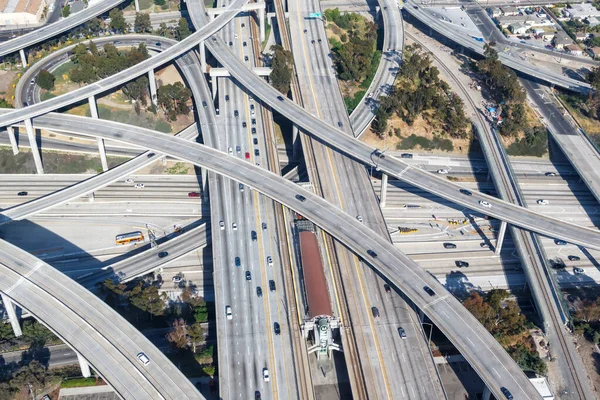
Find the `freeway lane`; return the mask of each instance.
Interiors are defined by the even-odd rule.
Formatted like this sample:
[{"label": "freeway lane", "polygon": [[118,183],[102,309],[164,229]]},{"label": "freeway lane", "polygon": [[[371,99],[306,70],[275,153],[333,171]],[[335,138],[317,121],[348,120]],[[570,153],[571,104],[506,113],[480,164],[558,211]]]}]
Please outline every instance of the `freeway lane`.
[{"label": "freeway lane", "polygon": [[107,11],[121,4],[125,0],[103,0],[97,2],[92,6],[59,21],[48,25],[29,33],[8,41],[0,43],[0,57],[20,50],[33,45],[44,41],[70,29],[84,23],[92,18],[102,14]]},{"label": "freeway lane", "polygon": [[[376,235],[364,235],[365,226],[355,218],[332,206],[321,198],[276,175],[235,157],[230,157],[223,153],[199,144],[186,142],[180,139],[144,129],[107,121],[97,121],[82,117],[51,114],[36,119],[35,123],[54,130],[69,120],[68,129],[88,128],[86,134],[129,143],[135,143],[212,170],[243,183],[307,217],[349,247],[385,276],[427,314],[469,361],[496,396],[501,396],[500,387],[508,387],[517,399],[538,399],[539,395],[517,365],[488,332],[469,312],[432,277],[390,243]],[[431,287],[437,294],[431,297],[422,289],[425,285]],[[378,257],[368,255],[367,250],[373,251]],[[305,200],[296,197],[300,192]]]},{"label": "freeway lane", "polygon": [[[97,297],[72,280],[37,258],[4,241],[0,241],[0,265],[2,269],[0,276],[0,290],[44,323],[64,341],[77,350],[108,383],[123,397],[129,399],[167,398],[172,399],[203,398],[185,376],[146,338],[123,318]],[[139,362],[137,355],[142,350],[152,361],[146,366]]]},{"label": "freeway lane", "polygon": [[119,86],[159,66],[164,64],[185,53],[218,31],[227,23],[236,16],[242,6],[246,4],[247,0],[235,0],[230,6],[223,8],[223,12],[209,23],[182,41],[161,53],[116,74],[68,93],[31,106],[13,111],[0,117],[0,128],[20,121],[50,112],[75,103]]},{"label": "freeway lane", "polygon": [[[471,197],[460,193],[461,186],[446,179],[410,166],[401,160],[390,157],[378,158],[374,155],[375,149],[347,135],[316,117],[282,96],[277,91],[238,62],[221,41],[213,41],[208,44],[215,56],[231,73],[248,90],[310,134],[341,152],[369,166],[374,166],[383,172],[444,198],[468,208],[498,219],[504,220],[519,227],[552,237],[561,238],[569,242],[591,248],[600,249],[600,232],[575,225],[557,221],[535,212],[478,192],[472,192]],[[480,205],[480,199],[492,204],[490,208]]]}]

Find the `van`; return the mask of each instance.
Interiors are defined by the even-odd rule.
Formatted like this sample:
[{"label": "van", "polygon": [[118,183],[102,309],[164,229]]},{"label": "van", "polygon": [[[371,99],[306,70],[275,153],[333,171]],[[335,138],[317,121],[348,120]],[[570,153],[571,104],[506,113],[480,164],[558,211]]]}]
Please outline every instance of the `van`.
[{"label": "van", "polygon": [[230,306],[228,304],[226,307],[226,317],[228,320],[232,320],[232,310]]}]

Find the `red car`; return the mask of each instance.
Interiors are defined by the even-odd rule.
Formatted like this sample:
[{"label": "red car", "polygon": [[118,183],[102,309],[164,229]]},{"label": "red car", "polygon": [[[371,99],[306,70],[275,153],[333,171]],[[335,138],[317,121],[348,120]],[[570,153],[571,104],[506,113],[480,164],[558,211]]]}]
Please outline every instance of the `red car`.
[{"label": "red car", "polygon": [[200,193],[198,192],[189,192],[188,195],[188,197],[200,197]]},{"label": "red car", "polygon": [[250,153],[248,152],[245,153],[245,158],[248,159],[250,159]]}]

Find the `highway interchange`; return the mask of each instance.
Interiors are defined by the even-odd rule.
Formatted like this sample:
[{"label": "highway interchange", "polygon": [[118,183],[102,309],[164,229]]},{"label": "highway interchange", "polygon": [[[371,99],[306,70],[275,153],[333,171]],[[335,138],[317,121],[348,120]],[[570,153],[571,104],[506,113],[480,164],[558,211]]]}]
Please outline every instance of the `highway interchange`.
[{"label": "highway interchange", "polygon": [[[312,92],[306,111],[280,95],[247,69],[243,56],[256,59],[254,52],[245,53],[241,40],[228,47],[226,41],[233,42],[232,36],[243,38],[252,34],[247,30],[251,23],[243,17],[232,21],[244,1],[239,0],[224,8],[226,11],[194,35],[146,61],[136,72],[137,76],[185,52],[198,42],[207,39],[225,25],[221,35],[208,43],[212,53],[246,90],[242,90],[229,78],[218,78],[219,113],[226,117],[218,120],[213,107],[200,107],[199,99],[211,99],[203,77],[195,77],[195,88],[188,75],[188,83],[193,91],[205,144],[213,146],[222,153],[197,144],[183,142],[183,138],[163,138],[161,134],[116,123],[101,122],[47,113],[132,79],[124,72],[72,93],[16,112],[2,112],[0,125],[16,123],[31,117],[36,127],[104,138],[148,149],[157,153],[147,153],[82,183],[3,212],[4,222],[27,217],[103,187],[160,158],[163,153],[210,170],[210,204],[219,211],[211,213],[211,226],[227,220],[225,231],[219,239],[213,238],[215,273],[232,274],[227,280],[223,274],[219,285],[215,284],[217,305],[238,301],[240,309],[244,303],[256,305],[248,311],[256,319],[251,322],[248,315],[243,322],[242,332],[255,330],[250,343],[259,350],[267,343],[270,354],[245,354],[245,363],[253,372],[237,377],[231,372],[224,374],[232,387],[246,385],[239,393],[251,393],[262,380],[257,365],[271,365],[273,377],[278,377],[272,389],[274,398],[279,391],[288,392],[296,379],[282,379],[286,363],[282,343],[273,344],[271,311],[279,308],[280,300],[270,296],[261,305],[233,266],[232,260],[237,253],[246,252],[244,259],[252,260],[251,265],[263,266],[252,271],[254,277],[264,271],[265,254],[273,253],[278,243],[268,232],[261,233],[258,249],[236,241],[236,233],[229,230],[229,221],[240,221],[239,235],[262,230],[259,227],[266,218],[268,227],[275,225],[272,202],[250,190],[241,192],[238,181],[305,215],[384,275],[431,318],[467,358],[495,394],[502,385],[521,398],[536,398],[537,395],[515,364],[475,319],[434,279],[390,243],[375,196],[362,189],[354,194],[349,186],[343,196],[365,195],[352,201],[353,204],[347,212],[263,169],[265,163],[258,154],[265,154],[268,144],[261,139],[258,153],[254,153],[247,129],[242,130],[239,121],[249,119],[249,92],[294,122],[306,132],[332,148],[321,145],[318,151],[327,153],[343,166],[346,183],[360,175],[364,185],[369,177],[356,161],[369,165],[455,203],[554,238],[559,238],[598,250],[598,231],[556,220],[473,191],[467,198],[459,192],[460,186],[391,157],[376,157],[375,150],[353,139],[349,132],[343,133],[332,125],[339,121],[338,127],[351,127],[343,104],[336,98],[319,98],[338,92],[330,63],[319,67],[317,71],[310,71],[317,63],[309,62],[303,68],[301,56],[295,62],[303,94]],[[51,319],[49,305],[40,308],[30,299],[26,302],[19,290],[36,290],[36,286],[49,285],[33,278],[39,273],[63,284],[69,280],[47,269],[53,269],[27,253],[9,245],[2,245],[3,264],[12,268],[2,281],[4,293],[45,321],[44,316]],[[154,378],[153,389],[170,398],[182,398],[176,390],[185,390],[186,384],[170,392],[165,384],[168,375],[172,379],[181,379],[180,375],[162,362],[159,376],[135,383],[133,375],[124,374],[131,382],[113,383],[114,378],[105,370],[108,366],[94,355],[79,348],[83,346],[66,333],[65,330],[46,323],[73,346],[125,397],[144,398],[135,388],[147,387]],[[128,279],[161,266],[148,251],[124,261]],[[166,243],[176,251],[166,261],[170,262],[204,243],[187,243],[199,232],[192,231]],[[302,24],[290,24],[290,30],[298,29],[292,40],[300,40],[311,55],[304,60],[328,60],[325,39],[322,46],[311,46],[300,31]],[[230,341],[226,354],[242,353],[246,338],[240,345],[235,336],[228,333],[224,315],[217,313],[218,324]],[[378,396],[395,397],[405,388],[391,388],[385,377],[375,392]],[[431,398],[424,373],[420,377],[402,378],[405,383],[421,380],[412,390],[423,391],[423,398]],[[129,338],[158,360],[157,350],[134,334]],[[365,238],[361,233],[367,224],[376,229],[384,228],[383,237]],[[216,133],[217,121],[225,124],[227,132],[222,142]],[[368,223],[363,224],[355,219],[368,203],[373,213],[363,212]],[[103,340],[93,336],[103,331],[101,316],[88,340]],[[315,93],[309,81],[319,78],[318,85],[333,89]],[[437,297],[431,300],[422,289],[423,282],[436,291]],[[382,291],[380,279],[373,273],[371,288]],[[322,24],[309,25],[315,35],[323,37]],[[85,295],[85,288],[75,290],[83,303],[93,298]],[[371,117],[362,117],[355,125],[365,127]],[[480,206],[478,201],[484,199],[492,204],[491,210]],[[70,309],[69,312],[82,316],[92,311]],[[254,154],[250,163],[242,158],[246,150]],[[388,82],[391,74],[380,74],[377,81]],[[197,60],[187,60],[187,67],[198,69]],[[121,354],[125,345],[108,342]],[[255,114],[266,115],[255,100]],[[198,132],[193,128],[186,130],[189,138]],[[378,361],[381,369],[393,361]],[[328,118],[317,118],[310,114],[324,113]],[[258,127],[271,123],[258,118]],[[307,199],[303,201],[294,196],[300,192]],[[378,257],[369,256],[366,250],[375,251]],[[450,314],[465,322],[458,325]],[[139,270],[138,264],[147,264],[148,269]],[[239,59],[228,48],[238,49]],[[325,195],[326,199],[335,200],[336,195]],[[398,341],[381,346],[398,346]],[[274,276],[262,276],[263,283]],[[123,368],[136,361],[124,361]],[[404,347],[407,356],[416,356]],[[62,295],[50,290],[58,300]],[[246,20],[246,31],[239,24]],[[302,10],[303,14],[319,8]],[[21,284],[27,274],[27,285]],[[21,47],[9,47],[9,52]],[[132,329],[126,324],[121,329]],[[149,376],[142,370],[140,376]]]}]

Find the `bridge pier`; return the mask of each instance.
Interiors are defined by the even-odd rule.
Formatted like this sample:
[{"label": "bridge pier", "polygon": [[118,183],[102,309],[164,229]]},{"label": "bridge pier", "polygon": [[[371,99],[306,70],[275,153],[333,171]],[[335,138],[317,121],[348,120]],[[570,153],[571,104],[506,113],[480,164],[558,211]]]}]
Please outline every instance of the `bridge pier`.
[{"label": "bridge pier", "polygon": [[[212,90],[213,98],[213,102],[216,100],[218,87],[218,77],[214,76],[215,77],[211,77]],[[217,114],[218,116],[218,113]]]},{"label": "bridge pier", "polygon": [[37,143],[34,131],[32,124],[31,119],[26,119],[25,122],[26,129],[29,141],[32,154],[33,155],[37,173],[42,175],[44,172],[40,152]]},{"label": "bridge pier", "polygon": [[22,64],[22,68],[26,68],[28,63],[27,62],[27,57],[26,57],[24,49],[20,49],[19,52],[21,59]]},{"label": "bridge pier", "polygon": [[22,332],[16,312],[16,306],[14,302],[7,296],[3,292],[1,295],[2,302],[9,318],[13,330],[14,336],[18,337],[22,336]]},{"label": "bridge pier", "polygon": [[19,153],[19,151],[16,139],[14,132],[14,128],[15,127],[11,126],[6,127],[13,153],[15,155]]},{"label": "bridge pier", "polygon": [[506,232],[507,224],[505,221],[501,221],[500,231],[499,232],[498,236],[495,250],[495,254],[498,255],[500,254]]},{"label": "bridge pier", "polygon": [[201,41],[199,45],[200,58],[201,68],[204,73],[207,71],[206,62],[206,56],[205,41]]},{"label": "bridge pier", "polygon": [[139,0],[135,0],[135,8],[136,12],[139,12],[140,11],[139,4]]},{"label": "bridge pier", "polygon": [[258,11],[259,17],[260,33],[260,37],[261,45],[265,40],[265,8],[260,8]]},{"label": "bridge pier", "polygon": [[299,130],[296,124],[293,124],[292,133],[292,159],[296,159],[298,148],[302,146],[300,144],[299,141]]},{"label": "bridge pier", "polygon": [[154,71],[153,69],[150,69],[148,73],[148,77],[150,90],[150,94],[152,103],[155,107],[158,105],[157,98],[157,89]]},{"label": "bridge pier", "polygon": [[77,356],[79,363],[81,371],[83,377],[88,378],[91,376],[90,366],[88,362],[83,357],[80,353],[76,351]]},{"label": "bridge pier", "polygon": [[202,188],[201,186],[202,194],[202,198],[205,203],[209,200],[208,191],[208,173],[207,169],[203,167],[202,169],[201,167],[201,178]]},{"label": "bridge pier", "polygon": [[[97,140],[98,147],[102,165],[103,171],[107,171],[109,169],[108,166],[106,154],[105,147],[104,139],[98,137]],[[97,107],[95,99],[95,96],[90,96],[88,99],[91,115],[95,119],[99,119]]]},{"label": "bridge pier", "polygon": [[380,200],[380,208],[384,208],[386,204],[387,189],[388,179],[388,175],[384,173],[382,175],[381,187]]}]

